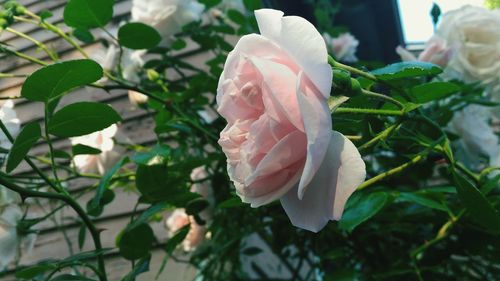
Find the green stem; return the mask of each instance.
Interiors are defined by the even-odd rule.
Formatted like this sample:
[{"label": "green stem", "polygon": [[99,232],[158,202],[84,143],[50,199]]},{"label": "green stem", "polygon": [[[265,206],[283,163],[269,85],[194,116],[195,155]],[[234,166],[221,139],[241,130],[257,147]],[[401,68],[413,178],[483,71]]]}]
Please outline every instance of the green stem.
[{"label": "green stem", "polygon": [[360,150],[360,151],[366,149],[380,141],[384,140],[390,137],[395,130],[401,125],[401,122],[399,122],[395,124],[390,126],[373,138],[367,142],[357,148]]},{"label": "green stem", "polygon": [[29,36],[23,33],[9,27],[7,27],[6,30],[7,31],[12,33],[29,41],[35,44],[36,45],[46,53],[53,61],[57,61],[58,59],[57,55],[50,51],[46,45],[32,37]]},{"label": "green stem", "polygon": [[329,56],[328,57],[328,63],[333,67],[341,68],[348,71],[352,73],[368,79],[377,82],[381,82],[377,77],[372,74],[369,73],[347,65],[345,65],[334,60],[333,57]]},{"label": "green stem", "polygon": [[[59,190],[58,186],[53,183],[38,167],[34,164],[28,156],[25,156],[24,159],[35,172],[51,187],[55,190],[59,192],[61,192],[61,190]],[[10,133],[7,129],[5,125],[0,118],[0,128],[7,138],[12,144],[14,143],[14,139]]]},{"label": "green stem", "polygon": [[366,181],[360,185],[360,186],[356,189],[361,190],[378,182],[386,178],[399,173],[421,161],[426,153],[421,153],[413,158],[408,162],[404,163],[404,164],[376,176]]},{"label": "green stem", "polygon": [[88,59],[89,57],[88,55],[79,44],[66,34],[66,33],[56,26],[47,22],[42,20],[39,16],[35,14],[30,11],[26,11],[26,15],[30,16],[31,17],[37,21],[37,25],[45,29],[53,32],[60,36],[81,53],[84,57]]},{"label": "green stem", "polygon": [[[53,146],[48,129],[49,112],[48,107],[48,103],[45,103],[45,112],[44,119],[45,127],[45,136],[47,143],[49,147],[50,158],[51,162],[51,166],[54,178],[56,181],[56,185],[60,187],[60,182],[59,178],[57,174],[57,169],[55,160],[54,155],[54,151]],[[68,195],[67,191],[62,188],[58,189],[67,195]]]},{"label": "green stem", "polygon": [[85,211],[78,203],[69,196],[61,194],[55,193],[41,192],[32,190],[28,190],[14,184],[8,181],[4,177],[0,177],[0,185],[2,185],[9,189],[18,193],[24,198],[32,197],[50,199],[63,201],[68,205],[78,214],[85,224],[91,234],[94,241],[95,247],[97,251],[101,252],[97,255],[99,271],[100,271],[99,278],[102,281],[107,281],[104,261],[104,257],[102,253],[102,247],[99,232],[90,219],[87,215]]},{"label": "green stem", "polygon": [[378,93],[373,92],[365,89],[362,89],[362,91],[363,95],[369,97],[386,101],[395,105],[401,109],[402,110],[406,107],[400,102],[388,96]]},{"label": "green stem", "polygon": [[341,107],[336,109],[333,113],[336,114],[350,114],[348,113],[357,114],[364,114],[377,115],[398,116],[404,116],[405,114],[403,111],[397,110],[372,109],[364,108],[355,108]]},{"label": "green stem", "polygon": [[[16,74],[4,73],[0,73],[0,78],[24,78],[28,76],[29,75],[21,74]],[[1,97],[1,99],[13,99],[13,98],[7,97]],[[13,97],[15,98],[19,98],[17,97]]]},{"label": "green stem", "polygon": [[0,51],[13,55],[31,62],[37,64],[44,66],[46,66],[49,64],[45,62],[35,58],[13,50],[5,48],[6,47],[1,46],[0,49]]}]

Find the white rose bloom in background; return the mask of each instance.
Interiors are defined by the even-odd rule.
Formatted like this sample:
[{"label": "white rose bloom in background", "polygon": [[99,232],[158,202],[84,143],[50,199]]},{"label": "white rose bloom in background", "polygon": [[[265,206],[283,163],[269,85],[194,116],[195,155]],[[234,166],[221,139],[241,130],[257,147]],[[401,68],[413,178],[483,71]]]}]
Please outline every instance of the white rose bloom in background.
[{"label": "white rose bloom in background", "polygon": [[34,244],[36,238],[36,234],[30,234],[24,237],[20,237],[16,226],[23,216],[22,210],[16,205],[10,205],[0,210],[0,270],[4,270],[18,255],[20,247],[22,246],[26,252],[30,252]]},{"label": "white rose bloom in background", "polygon": [[353,63],[358,61],[358,58],[356,56],[356,52],[359,45],[359,41],[350,33],[343,33],[336,37],[332,37],[327,33],[323,33],[323,37],[329,50],[332,52],[335,58],[340,61]]},{"label": "white rose bloom in background", "polygon": [[133,22],[141,22],[152,26],[158,30],[163,39],[163,44],[168,44],[172,41],[172,37],[177,33],[182,32],[182,27],[194,21],[200,20],[205,7],[204,5],[194,0],[133,0],[131,13]]},{"label": "white rose bloom in background", "polygon": [[477,165],[477,158],[478,154],[488,157],[490,161],[490,165],[494,167],[500,153],[500,148],[499,137],[494,132],[489,122],[491,114],[489,108],[476,105],[469,105],[460,112],[456,112],[449,124],[450,130],[460,136],[464,148],[466,153],[465,157],[468,158],[464,161],[473,165]]},{"label": "white rose bloom in background", "polygon": [[102,153],[95,155],[78,155],[74,157],[74,163],[78,171],[82,173],[96,173],[103,174],[119,159],[120,155],[115,149],[113,138],[117,132],[117,126],[114,124],[109,127],[101,131],[95,132],[91,134],[83,136],[70,138],[72,145],[81,144],[88,146],[93,147],[102,151]]},{"label": "white rose bloom in background", "polygon": [[[12,100],[7,100],[0,108],[0,119],[4,124],[7,128],[11,135],[16,136],[20,129],[20,121],[17,117],[16,111],[14,109],[14,104]],[[0,147],[7,149],[10,149],[12,145],[5,134],[0,130]]]},{"label": "white rose bloom in background", "polygon": [[497,9],[492,11],[484,8],[472,6],[465,6],[459,9],[454,10],[444,14],[438,27],[435,35],[445,41],[447,46],[454,49],[454,53],[450,59],[448,67],[457,72],[463,74],[463,79],[467,82],[481,82],[486,85],[497,85],[500,81],[500,13]]},{"label": "white rose bloom in background", "polygon": [[417,57],[412,53],[399,45],[396,49],[397,54],[401,57],[402,61],[420,61],[429,62],[440,66],[444,68],[447,66],[450,59],[453,53],[453,49],[446,46],[446,42],[442,39],[435,36],[426,43],[425,49],[421,52],[419,56]]},{"label": "white rose bloom in background", "polygon": [[4,207],[11,204],[16,204],[21,203],[21,199],[20,195],[16,192],[12,191],[5,187],[0,185],[0,208]]},{"label": "white rose bloom in background", "polygon": [[[192,251],[205,239],[207,232],[206,227],[198,224],[193,217],[187,215],[184,209],[177,209],[166,219],[165,225],[169,232],[169,236],[171,237],[180,229],[190,223],[190,229],[183,243],[183,249],[186,251]],[[213,193],[212,187],[210,181],[205,181],[193,184],[190,191],[199,194],[212,205],[214,204]],[[209,176],[204,167],[199,167],[192,170],[190,177],[192,181],[197,181],[205,179]],[[202,211],[199,215],[206,223],[211,217],[211,207],[209,206],[208,208]]]}]

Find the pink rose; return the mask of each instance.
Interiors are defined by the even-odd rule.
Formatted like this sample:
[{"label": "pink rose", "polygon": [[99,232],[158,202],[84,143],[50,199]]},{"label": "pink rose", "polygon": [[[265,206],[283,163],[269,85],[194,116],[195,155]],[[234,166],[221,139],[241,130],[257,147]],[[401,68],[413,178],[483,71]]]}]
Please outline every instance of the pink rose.
[{"label": "pink rose", "polygon": [[418,61],[429,62],[440,66],[443,68],[447,67],[453,53],[453,48],[447,47],[446,42],[440,38],[436,36],[434,36],[427,42],[424,50],[423,50],[417,58],[414,54],[400,46],[396,47],[396,51],[400,56],[403,61]]},{"label": "pink rose", "polygon": [[294,16],[283,17],[282,11],[264,9],[255,11],[261,35],[253,34],[242,37],[228,57],[220,79],[217,94],[218,111],[229,123],[221,133],[219,143],[227,157],[229,175],[241,199],[255,208],[279,199],[294,226],[317,232],[322,229],[328,221],[340,219],[346,201],[365,177],[365,166],[355,146],[341,134],[332,130],[330,111],[327,105],[332,81],[332,71],[327,62],[327,49],[322,37],[311,23],[302,18]]}]

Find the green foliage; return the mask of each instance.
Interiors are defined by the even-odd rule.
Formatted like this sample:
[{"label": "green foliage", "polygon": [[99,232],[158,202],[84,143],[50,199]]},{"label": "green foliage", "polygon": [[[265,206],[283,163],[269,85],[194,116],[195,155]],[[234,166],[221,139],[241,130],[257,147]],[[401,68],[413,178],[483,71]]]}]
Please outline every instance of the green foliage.
[{"label": "green foliage", "polygon": [[29,100],[45,102],[58,98],[74,88],[86,85],[98,80],[103,76],[103,71],[100,65],[91,60],[74,60],[54,64],[44,67],[36,71],[29,76],[24,83],[21,92],[21,96]]},{"label": "green foliage", "polygon": [[483,195],[479,189],[478,189],[465,178],[455,171],[453,171],[453,177],[456,184],[458,195],[462,203],[471,214],[474,220],[493,233],[500,234],[500,216],[489,200]]},{"label": "green foliage", "polygon": [[32,147],[38,140],[41,136],[41,129],[39,123],[28,123],[21,131],[18,136],[15,140],[13,145],[11,149],[7,160],[6,171],[9,173],[16,168],[27,154]]},{"label": "green foliage", "polygon": [[120,115],[111,107],[105,104],[92,102],[79,102],[67,106],[56,112],[48,124],[48,130],[50,134],[62,137],[74,137],[88,134],[105,129],[111,125],[121,121]]},{"label": "green foliage", "polygon": [[88,146],[81,144],[77,144],[73,146],[72,147],[72,152],[73,156],[80,155],[84,155],[86,154],[93,155],[102,153],[102,151],[93,147]]},{"label": "green foliage", "polygon": [[123,257],[129,260],[134,260],[142,258],[148,255],[153,246],[154,238],[153,230],[151,228],[148,224],[141,224],[133,228],[126,229],[120,234],[117,240],[117,246],[119,247],[120,253]]},{"label": "green foliage", "polygon": [[339,223],[339,227],[348,231],[352,231],[359,225],[365,221],[369,219],[375,215],[388,203],[389,199],[389,195],[384,192],[376,192],[363,197],[358,199],[356,203],[349,208],[348,206],[345,211],[340,222]]},{"label": "green foliage", "polygon": [[87,29],[91,28],[102,27],[106,25],[111,19],[113,15],[113,10],[114,0],[70,0],[65,7],[64,12],[64,22],[69,26],[77,28],[82,28]]},{"label": "green foliage", "polygon": [[392,64],[382,68],[372,71],[372,75],[373,74],[380,79],[387,81],[395,80],[399,79],[416,77],[427,76],[431,76],[439,74],[442,72],[442,69],[436,65],[427,62],[413,61],[411,62],[403,62]]},{"label": "green foliage", "polygon": [[461,87],[451,82],[429,82],[431,83],[422,84],[414,86],[410,91],[413,98],[419,103],[426,103],[434,100],[438,100],[443,99],[447,97],[460,91]]},{"label": "green foliage", "polygon": [[150,49],[158,45],[161,41],[161,37],[159,33],[152,27],[145,24],[136,22],[137,23],[128,23],[120,27],[118,33],[118,37],[119,43],[123,46],[128,48],[137,50],[142,49]]}]

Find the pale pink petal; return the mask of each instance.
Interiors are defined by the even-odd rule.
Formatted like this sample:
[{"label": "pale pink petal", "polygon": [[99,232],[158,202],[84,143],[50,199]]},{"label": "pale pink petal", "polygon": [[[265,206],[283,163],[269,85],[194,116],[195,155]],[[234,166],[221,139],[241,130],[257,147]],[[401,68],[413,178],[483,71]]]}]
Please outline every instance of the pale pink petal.
[{"label": "pale pink petal", "polygon": [[252,57],[251,60],[261,75],[264,82],[262,92],[266,112],[271,115],[277,120],[285,121],[278,117],[283,115],[299,130],[304,131],[303,123],[301,119],[299,106],[296,93],[297,77],[289,68],[281,64],[255,57]]},{"label": "pale pink petal", "polygon": [[327,61],[328,57],[327,48],[322,36],[312,24],[303,18],[295,16],[290,16],[282,17],[283,13],[279,11],[268,9],[263,9],[255,11],[256,18],[262,35],[272,40],[289,54],[304,71],[325,98],[329,98],[332,80],[332,70]]},{"label": "pale pink petal", "polygon": [[326,225],[329,220],[340,220],[346,202],[350,196],[364,180],[366,175],[365,169],[365,165],[356,147],[345,137],[341,134],[334,131],[330,142],[328,151],[324,161],[316,174],[302,200],[297,197],[297,188],[290,190],[286,195],[281,198],[282,205],[293,225],[314,232],[318,232]]},{"label": "pale pink petal", "polygon": [[302,198],[310,182],[319,168],[327,152],[332,133],[331,129],[332,127],[330,112],[327,103],[322,100],[309,85],[305,77],[301,77],[297,86],[297,94],[301,112],[300,116],[302,116],[307,137],[307,154],[305,166],[303,172],[298,189],[298,197]]}]

